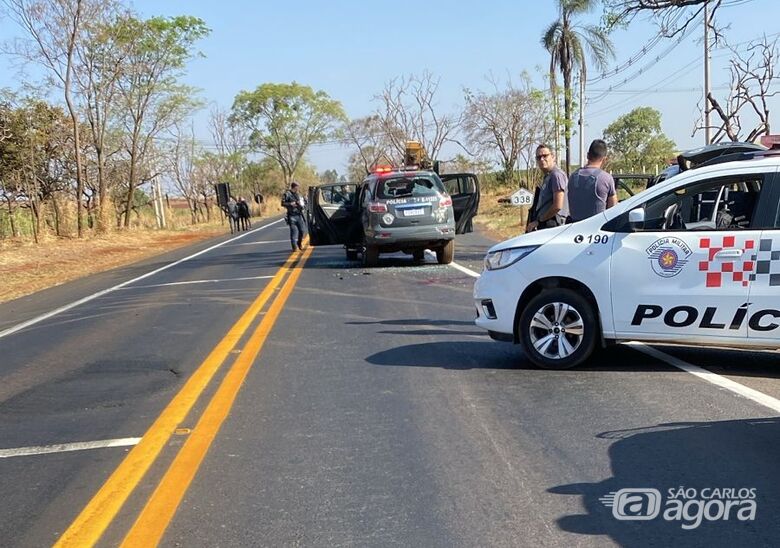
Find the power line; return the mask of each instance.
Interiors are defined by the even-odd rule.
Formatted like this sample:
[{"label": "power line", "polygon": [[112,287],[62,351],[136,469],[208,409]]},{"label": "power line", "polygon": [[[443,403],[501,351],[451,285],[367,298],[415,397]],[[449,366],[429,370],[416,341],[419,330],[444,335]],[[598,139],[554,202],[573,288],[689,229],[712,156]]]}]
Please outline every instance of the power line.
[{"label": "power line", "polygon": [[[634,65],[638,61],[653,50],[653,48],[666,38],[659,32],[655,37],[651,39],[649,43],[644,46],[630,57],[623,63],[615,68],[603,73],[599,76],[586,80],[586,84],[596,83],[613,77],[623,72]],[[681,10],[674,19],[672,23],[676,23],[681,17],[683,12]]]},{"label": "power line", "polygon": [[598,96],[589,101],[591,104],[596,103],[604,99],[613,91],[636,79],[657,64],[674,50],[686,37],[690,35],[694,27],[692,24],[679,38],[675,40],[673,44],[662,52],[652,61],[641,68],[633,74],[627,77],[622,81],[610,87],[608,91],[603,92]]}]

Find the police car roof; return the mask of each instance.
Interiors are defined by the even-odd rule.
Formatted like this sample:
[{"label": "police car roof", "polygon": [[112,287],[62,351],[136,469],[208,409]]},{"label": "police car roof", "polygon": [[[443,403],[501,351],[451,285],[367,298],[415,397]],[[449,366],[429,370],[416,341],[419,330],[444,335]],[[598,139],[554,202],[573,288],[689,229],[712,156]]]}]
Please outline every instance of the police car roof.
[{"label": "police car roof", "polygon": [[780,166],[780,150],[771,149],[749,153],[742,153],[745,157],[735,158],[731,155],[719,158],[683,172],[658,183],[652,188],[670,186],[675,186],[682,180],[686,179],[690,176],[695,176],[712,172],[716,173],[726,170],[737,170],[749,166],[760,166],[775,167]]}]

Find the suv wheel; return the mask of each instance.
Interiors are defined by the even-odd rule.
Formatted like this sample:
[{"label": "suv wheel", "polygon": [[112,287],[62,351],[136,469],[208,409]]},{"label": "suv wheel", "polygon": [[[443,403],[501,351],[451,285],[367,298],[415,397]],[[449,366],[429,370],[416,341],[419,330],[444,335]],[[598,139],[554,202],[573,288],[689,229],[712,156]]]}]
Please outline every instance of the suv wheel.
[{"label": "suv wheel", "polygon": [[379,250],[377,246],[366,245],[363,252],[363,265],[366,267],[373,267],[378,264]]},{"label": "suv wheel", "polygon": [[449,240],[446,244],[436,250],[437,260],[439,264],[448,264],[452,263],[454,256],[454,240]]},{"label": "suv wheel", "polygon": [[524,352],[531,362],[544,369],[567,369],[579,365],[589,358],[594,350],[598,336],[598,329],[594,307],[583,297],[573,290],[560,288],[544,291],[532,299],[521,313],[518,324],[519,340]]}]

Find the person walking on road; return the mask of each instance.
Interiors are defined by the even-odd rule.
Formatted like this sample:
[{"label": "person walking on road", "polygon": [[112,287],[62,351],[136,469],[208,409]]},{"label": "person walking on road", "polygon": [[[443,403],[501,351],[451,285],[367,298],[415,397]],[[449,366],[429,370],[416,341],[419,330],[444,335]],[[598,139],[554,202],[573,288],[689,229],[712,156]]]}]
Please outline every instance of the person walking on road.
[{"label": "person walking on road", "polygon": [[302,244],[306,229],[304,214],[304,209],[305,203],[303,198],[299,193],[299,184],[293,180],[288,190],[284,194],[282,200],[282,206],[286,208],[286,221],[290,228],[290,238],[292,250],[303,250]]},{"label": "person walking on road", "polygon": [[536,150],[535,156],[537,164],[541,170],[545,174],[539,195],[539,202],[536,207],[536,219],[528,223],[526,227],[526,233],[539,229],[548,228],[564,224],[568,214],[568,207],[566,194],[567,184],[567,176],[557,165],[556,157],[551,148],[545,144],[540,144]]},{"label": "person walking on road", "polygon": [[576,222],[591,217],[615,205],[618,201],[613,177],[601,169],[607,157],[607,145],[602,139],[596,139],[591,144],[587,153],[587,162],[585,166],[577,170],[569,177],[568,186],[568,195],[570,222]]}]

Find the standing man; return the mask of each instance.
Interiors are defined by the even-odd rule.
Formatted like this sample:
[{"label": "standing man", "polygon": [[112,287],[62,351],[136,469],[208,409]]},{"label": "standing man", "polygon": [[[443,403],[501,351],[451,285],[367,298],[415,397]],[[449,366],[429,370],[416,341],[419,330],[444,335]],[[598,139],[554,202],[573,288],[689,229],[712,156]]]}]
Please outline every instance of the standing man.
[{"label": "standing man", "polygon": [[567,183],[567,176],[557,165],[556,157],[551,148],[545,144],[540,144],[536,149],[535,157],[537,164],[544,174],[544,177],[539,195],[539,202],[536,206],[536,219],[526,225],[526,233],[539,229],[563,225],[568,215],[568,207],[566,195]]},{"label": "standing man", "polygon": [[595,139],[588,149],[586,166],[579,169],[570,176],[568,183],[568,189],[569,207],[571,222],[576,222],[591,217],[615,205],[618,201],[613,177],[601,169],[607,156],[607,145],[602,139]]},{"label": "standing man", "polygon": [[290,228],[290,236],[292,251],[303,250],[302,245],[303,238],[306,232],[304,216],[304,207],[305,203],[303,198],[299,193],[299,184],[293,180],[289,188],[284,194],[282,200],[282,206],[287,209],[286,218],[287,222]]}]

